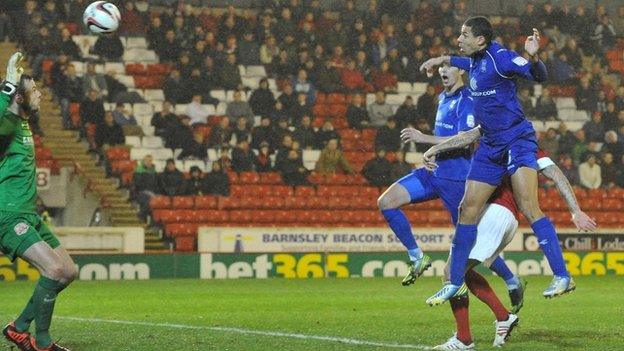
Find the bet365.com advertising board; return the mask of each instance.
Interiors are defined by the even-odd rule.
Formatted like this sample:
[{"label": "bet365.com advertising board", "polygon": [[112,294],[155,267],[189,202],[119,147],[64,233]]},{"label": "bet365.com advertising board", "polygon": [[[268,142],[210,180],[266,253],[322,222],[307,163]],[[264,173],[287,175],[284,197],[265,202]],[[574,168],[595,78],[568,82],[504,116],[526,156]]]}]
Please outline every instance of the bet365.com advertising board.
[{"label": "bet365.com advertising board", "polygon": [[[79,280],[136,280],[182,278],[200,279],[287,278],[305,279],[310,278],[402,277],[407,273],[406,254],[397,252],[362,252],[356,253],[342,252],[308,253],[242,253],[142,254],[78,255],[73,256],[79,270]],[[563,252],[568,268],[573,275],[624,275],[624,251],[612,252]],[[511,270],[520,275],[550,275],[551,271],[541,252],[510,252],[505,254],[505,259]],[[0,259],[0,281],[37,280],[40,274],[24,261],[11,262],[3,255]],[[425,272],[424,276],[442,276],[447,254],[442,252],[431,252],[432,268]],[[487,270],[482,270],[486,274],[492,274]]]}]

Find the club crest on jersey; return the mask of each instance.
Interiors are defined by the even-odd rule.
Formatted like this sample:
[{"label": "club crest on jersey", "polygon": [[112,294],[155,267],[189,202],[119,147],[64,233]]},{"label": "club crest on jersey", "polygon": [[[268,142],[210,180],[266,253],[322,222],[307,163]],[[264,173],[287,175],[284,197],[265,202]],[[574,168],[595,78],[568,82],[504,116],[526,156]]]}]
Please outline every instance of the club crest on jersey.
[{"label": "club crest on jersey", "polygon": [[29,229],[29,225],[27,223],[21,222],[14,226],[14,230],[17,235],[21,235],[25,234],[28,230]]},{"label": "club crest on jersey", "polygon": [[33,137],[29,136],[24,136],[22,139],[22,143],[25,145],[34,145],[34,141]]},{"label": "club crest on jersey", "polygon": [[487,63],[487,61],[486,60],[482,60],[481,63],[480,71],[482,72],[486,72],[487,66],[486,67]]},{"label": "club crest on jersey", "polygon": [[457,101],[458,100],[452,100],[449,105],[449,110],[452,110],[454,108]]},{"label": "club crest on jersey", "polygon": [[472,77],[470,80],[470,85],[471,89],[476,91],[477,89],[477,83],[476,78]]}]

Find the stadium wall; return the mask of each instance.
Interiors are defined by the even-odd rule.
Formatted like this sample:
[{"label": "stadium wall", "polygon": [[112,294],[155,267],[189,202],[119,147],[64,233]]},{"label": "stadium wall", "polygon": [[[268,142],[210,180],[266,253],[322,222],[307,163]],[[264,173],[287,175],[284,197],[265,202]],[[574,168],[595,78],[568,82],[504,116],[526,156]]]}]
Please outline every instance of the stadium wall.
[{"label": "stadium wall", "polygon": [[[137,280],[181,278],[201,279],[280,278],[341,278],[372,277],[403,277],[408,271],[404,253],[394,252],[361,252],[357,253],[216,253],[125,255],[72,255],[78,267],[80,280]],[[568,268],[573,275],[624,275],[624,251],[587,251],[569,252],[564,253]],[[550,269],[541,252],[527,252],[505,252],[506,261],[512,271],[520,275],[552,275]],[[25,262],[21,260],[11,263],[7,257],[0,257],[0,280],[8,281],[23,280],[35,280],[39,278],[39,273]],[[432,252],[432,268],[425,272],[425,276],[442,276],[447,254],[442,252]],[[481,266],[480,271],[485,274],[493,274]]]}]

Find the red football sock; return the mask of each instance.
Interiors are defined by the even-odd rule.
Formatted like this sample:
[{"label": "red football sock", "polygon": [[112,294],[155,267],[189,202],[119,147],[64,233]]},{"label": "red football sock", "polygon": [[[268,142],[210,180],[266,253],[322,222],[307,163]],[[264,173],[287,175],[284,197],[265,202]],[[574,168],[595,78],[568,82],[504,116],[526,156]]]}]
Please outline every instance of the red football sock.
[{"label": "red football sock", "polygon": [[507,310],[496,295],[485,278],[474,270],[470,268],[465,275],[465,281],[468,288],[475,296],[490,307],[498,321],[504,321],[508,319],[509,315]]},{"label": "red football sock", "polygon": [[457,338],[465,344],[468,345],[472,343],[471,333],[470,329],[469,320],[469,300],[467,295],[463,297],[458,297],[450,299],[450,304],[455,318],[457,329]]}]

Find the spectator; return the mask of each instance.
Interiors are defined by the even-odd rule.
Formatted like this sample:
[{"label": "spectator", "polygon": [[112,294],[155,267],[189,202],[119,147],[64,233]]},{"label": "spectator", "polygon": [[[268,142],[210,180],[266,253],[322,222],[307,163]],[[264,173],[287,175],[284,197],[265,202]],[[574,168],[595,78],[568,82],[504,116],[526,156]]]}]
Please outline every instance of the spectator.
[{"label": "spectator", "polygon": [[178,160],[207,160],[208,157],[207,152],[207,148],[204,134],[200,132],[194,132],[193,135],[193,139],[185,143],[181,153],[178,157]]},{"label": "spectator", "polygon": [[281,119],[279,120],[278,120],[277,124],[274,128],[273,135],[275,139],[272,143],[272,145],[279,146],[277,145],[282,145],[283,141],[287,135],[290,138],[292,143],[292,133],[288,125],[288,120],[286,119]]},{"label": "spectator", "polygon": [[258,146],[259,152],[256,159],[255,170],[260,173],[267,172],[272,172],[273,169],[270,150],[269,143],[264,141]]},{"label": "spectator", "polygon": [[618,117],[615,108],[615,104],[612,102],[608,102],[607,105],[607,110],[603,113],[603,117],[602,119],[604,124],[605,130],[615,130],[617,129],[618,121]]},{"label": "spectator", "polygon": [[289,114],[297,103],[297,94],[295,94],[291,84],[288,83],[284,85],[282,94],[278,98],[278,100],[282,105],[285,112]]},{"label": "spectator", "polygon": [[[397,47],[389,51],[389,55],[386,59],[389,65],[388,71],[392,73],[396,77],[394,78],[398,80],[402,80],[405,76],[404,67],[402,59],[399,55],[399,51]],[[396,91],[396,83],[392,85],[394,85]]]},{"label": "spectator", "polygon": [[574,145],[572,149],[571,156],[575,164],[579,164],[582,157],[588,149],[588,143],[586,139],[584,129],[579,129],[574,133],[576,140]]},{"label": "spectator", "polygon": [[317,131],[317,149],[325,149],[329,141],[333,139],[339,140],[341,138],[335,130],[333,125],[330,120],[325,120],[320,130]]},{"label": "spectator", "polygon": [[341,83],[341,79],[340,75],[334,66],[331,60],[325,60],[325,64],[318,72],[317,78],[316,85],[319,91],[323,92],[328,93],[340,92],[342,90]]},{"label": "spectator", "polygon": [[415,126],[416,125],[417,113],[412,97],[408,95],[405,99],[402,105],[400,105],[395,114],[395,119],[397,123],[397,127],[400,131],[410,125]]},{"label": "spectator", "polygon": [[178,123],[174,124],[169,132],[165,136],[165,147],[173,149],[184,149],[193,139],[193,134],[190,123],[190,117],[184,115],[180,115],[178,121]]},{"label": "spectator", "polygon": [[260,47],[256,41],[254,40],[253,33],[247,31],[243,36],[243,41],[240,43],[238,51],[238,56],[240,64],[247,66],[252,65],[258,65],[261,63],[260,58]]},{"label": "spectator", "polygon": [[283,162],[287,157],[289,151],[293,149],[294,140],[292,134],[284,134],[281,140],[277,149],[275,160],[275,169],[280,170]]},{"label": "spectator", "polygon": [[[150,26],[148,27],[146,35],[146,40],[148,44],[148,48],[155,51],[159,55],[163,44],[165,41],[166,33],[164,28],[160,17],[153,17],[151,20]],[[160,57],[161,61],[167,61],[162,57]]]},{"label": "spectator", "polygon": [[580,78],[579,84],[576,89],[576,96],[575,100],[577,109],[587,111],[588,113],[595,110],[597,101],[597,95],[595,91],[591,88],[589,78],[587,76]]},{"label": "spectator", "polygon": [[576,143],[577,139],[572,132],[568,130],[567,126],[564,122],[560,122],[558,127],[559,149],[568,152],[573,148]]},{"label": "spectator", "polygon": [[551,64],[548,70],[549,76],[553,83],[558,84],[568,84],[575,79],[576,73],[574,69],[568,61],[568,59],[565,53],[560,53],[555,57],[553,57]]},{"label": "spectator", "polygon": [[568,63],[576,69],[582,68],[582,59],[584,55],[582,50],[577,46],[577,42],[575,38],[570,38],[566,40],[566,45],[561,51],[561,53],[565,54]]},{"label": "spectator", "polygon": [[375,149],[381,149],[393,152],[399,150],[401,147],[401,133],[394,118],[390,117],[387,122],[386,125],[380,128],[377,133],[375,143]]},{"label": "spectator", "polygon": [[219,72],[219,76],[221,84],[226,90],[234,90],[242,88],[242,82],[239,69],[236,60],[236,56],[233,54],[227,54],[227,61],[220,67]]},{"label": "spectator", "polygon": [[81,134],[82,138],[87,136],[87,129],[91,125],[100,125],[103,121],[105,112],[103,102],[98,98],[98,94],[96,90],[91,90],[87,96],[86,99],[81,102],[79,110],[80,117],[82,126]]},{"label": "spectator", "polygon": [[232,137],[229,143],[234,146],[241,140],[247,140],[249,143],[251,140],[251,131],[249,127],[248,128],[248,123],[247,119],[243,116],[237,118],[236,125],[233,129],[232,133]]},{"label": "spectator", "polygon": [[218,161],[216,161],[220,163],[222,169],[227,172],[231,170],[231,157],[230,159],[231,150],[229,144],[223,144],[220,148],[218,155],[219,155]]},{"label": "spectator", "polygon": [[615,106],[617,111],[621,111],[624,110],[624,85],[622,85],[617,88],[615,100]]},{"label": "spectator", "polygon": [[228,175],[223,169],[220,162],[216,161],[212,163],[212,168],[211,172],[207,173],[204,179],[204,188],[206,193],[216,196],[230,196],[230,183]]},{"label": "spectator", "polygon": [[[285,109],[283,103],[278,99],[275,104],[273,111],[272,110],[270,116],[272,120],[273,121],[278,122],[282,120],[286,120],[286,126],[288,126],[288,123],[290,118],[289,111]],[[283,93],[280,97],[284,96],[284,94]]]},{"label": "spectator", "polygon": [[372,75],[373,87],[378,91],[383,91],[388,93],[392,92],[396,92],[397,88],[397,84],[398,80],[396,75],[388,69],[390,68],[388,61],[385,60],[381,62],[379,70],[374,71]]},{"label": "spectator", "polygon": [[618,165],[617,170],[617,178],[616,176],[617,181],[617,185],[620,187],[624,187],[624,156],[623,154]]},{"label": "spectator", "polygon": [[616,41],[616,33],[614,28],[607,14],[600,17],[600,23],[597,24],[593,32],[591,39],[593,42],[594,52],[604,54],[614,46]]},{"label": "spectator", "polygon": [[616,186],[617,178],[617,168],[614,162],[613,158],[613,154],[607,152],[602,154],[602,162],[600,166],[602,182],[602,187],[606,189],[610,189]]},{"label": "spectator", "polygon": [[273,61],[279,54],[280,50],[277,45],[275,37],[271,36],[266,38],[264,44],[260,47],[259,54],[260,62],[265,65],[271,65]]},{"label": "spectator", "polygon": [[83,91],[88,92],[86,91],[95,90],[98,92],[98,98],[102,99],[108,96],[108,90],[106,82],[104,75],[100,74],[96,72],[96,65],[93,63],[87,63],[87,70],[83,76],[82,80],[83,86]]},{"label": "spectator", "polygon": [[209,115],[209,112],[206,106],[202,104],[202,95],[194,95],[191,102],[186,108],[186,114],[191,120],[191,125],[202,124],[207,124],[207,120]]},{"label": "spectator", "polygon": [[[263,143],[267,143],[270,146],[275,139],[273,127],[271,124],[271,118],[268,116],[262,116],[261,119],[260,126],[254,128],[252,132],[252,136],[251,138],[252,142],[251,146],[255,149],[260,149],[260,147]],[[277,147],[274,144],[273,147]]]},{"label": "spectator", "polygon": [[574,163],[572,159],[567,153],[561,156],[560,167],[562,172],[569,181],[572,186],[576,186],[580,185],[579,174],[578,170]]},{"label": "spectator", "polygon": [[[104,77],[108,91],[107,102],[121,102],[126,96],[128,92],[128,88],[123,84],[116,79],[116,74],[117,74],[115,70],[109,70]],[[136,94],[135,92],[129,94]],[[127,102],[129,101],[122,101]]]},{"label": "spectator", "polygon": [[413,55],[408,58],[408,62],[406,66],[404,71],[405,77],[409,82],[427,82],[428,78],[425,72],[421,71],[420,68],[425,59],[425,55],[423,49],[416,49],[413,53]]},{"label": "spectator", "polygon": [[57,96],[60,100],[62,120],[64,129],[72,129],[73,125],[70,112],[70,103],[79,103],[84,97],[81,78],[76,75],[74,64],[68,64],[64,70],[57,85]]},{"label": "spectator", "polygon": [[253,91],[249,99],[249,104],[251,108],[254,115],[269,116],[275,104],[275,98],[273,92],[269,88],[268,80],[266,78],[262,78],[259,83],[259,88]]},{"label": "spectator", "polygon": [[584,124],[583,127],[587,140],[591,142],[591,141],[602,142],[605,134],[604,122],[603,124],[602,119],[602,113],[597,111],[592,114],[592,119]]},{"label": "spectator", "polygon": [[559,148],[559,144],[557,131],[553,128],[549,128],[543,137],[539,141],[539,147],[549,155],[550,157],[555,158],[558,154]]},{"label": "spectator", "polygon": [[247,101],[242,101],[242,93],[240,90],[236,90],[233,95],[234,100],[227,105],[226,111],[226,115],[232,120],[236,119],[237,120],[241,117],[245,118],[246,122],[248,126],[254,126],[254,114],[250,105]]},{"label": "spectator", "polygon": [[203,195],[205,191],[203,176],[202,170],[197,166],[192,166],[190,169],[190,177],[185,180],[183,187],[183,195]]},{"label": "spectator", "polygon": [[603,146],[603,151],[606,152],[611,153],[616,160],[620,159],[624,153],[624,143],[618,140],[618,134],[614,131],[610,130],[605,133],[605,142]]},{"label": "spectator", "polygon": [[412,169],[411,165],[405,161],[405,154],[401,151],[396,151],[395,154],[395,161],[391,163],[390,176],[389,181],[393,181],[397,180],[410,173]]},{"label": "spectator", "polygon": [[382,91],[378,91],[375,96],[375,100],[368,108],[368,113],[371,123],[372,127],[381,127],[385,125],[387,121],[393,114],[392,107],[385,102],[385,93]]},{"label": "spectator", "polygon": [[177,61],[179,54],[182,50],[182,48],[179,41],[176,39],[174,31],[170,29],[166,31],[165,37],[163,43],[154,43],[157,45],[154,49],[159,57],[161,62],[170,63]]},{"label": "spectator", "polygon": [[357,92],[368,91],[372,89],[372,88],[365,80],[363,73],[357,69],[355,61],[351,59],[347,61],[347,66],[341,72],[341,82],[348,92]]},{"label": "spectator", "polygon": [[125,9],[124,9],[120,24],[119,31],[122,35],[131,36],[141,35],[145,33],[145,25],[143,21],[143,17],[135,10],[134,3],[130,1],[126,1],[124,5]]},{"label": "spectator", "polygon": [[59,44],[58,37],[51,35],[47,26],[43,26],[38,29],[38,34],[33,38],[31,43],[35,47],[30,51],[34,53],[31,65],[33,69],[32,75],[36,80],[40,80],[42,76],[42,64],[45,59],[52,59],[59,53]]},{"label": "spectator", "polygon": [[278,55],[277,60],[273,60],[273,62],[270,67],[271,73],[279,80],[290,80],[291,76],[294,75],[296,68],[292,58],[289,56],[287,51],[281,50]]},{"label": "spectator", "polygon": [[95,137],[95,143],[97,150],[102,150],[103,147],[108,146],[120,145],[125,143],[125,139],[123,131],[121,126],[115,122],[112,112],[108,111],[105,115],[103,123],[99,124],[97,127]]},{"label": "spectator", "polygon": [[149,211],[149,202],[152,196],[158,193],[159,189],[155,167],[153,163],[153,159],[151,155],[146,155],[136,168],[133,177],[132,192],[140,207],[139,216],[144,220]]},{"label": "spectator", "polygon": [[185,90],[185,87],[182,81],[179,70],[173,69],[169,76],[165,81],[163,86],[163,90],[166,100],[171,102],[173,104],[185,103],[188,102],[188,96]]},{"label": "spectator", "polygon": [[292,108],[290,112],[291,120],[291,124],[295,126],[299,126],[304,115],[305,116],[312,116],[312,109],[309,103],[305,94],[300,92],[297,96],[297,102]]},{"label": "spectator", "polygon": [[300,69],[297,74],[297,78],[293,80],[292,85],[295,92],[299,94],[305,94],[308,103],[312,105],[314,104],[316,97],[316,89],[313,83],[308,80],[308,75],[306,69]]},{"label": "spectator", "polygon": [[248,172],[253,171],[256,160],[256,156],[251,150],[249,146],[249,142],[244,139],[237,142],[237,147],[233,149],[232,154],[232,170],[238,173],[243,172]]},{"label": "spectator", "polygon": [[350,128],[353,128],[361,130],[370,126],[370,122],[367,109],[366,108],[363,97],[359,94],[353,95],[351,105],[350,103],[347,109],[346,116]]},{"label": "spectator", "polygon": [[418,100],[416,108],[418,116],[424,117],[430,125],[434,125],[435,121],[437,106],[437,98],[434,86],[428,83],[425,94],[421,95]]},{"label": "spectator", "polygon": [[581,163],[579,167],[579,176],[580,182],[582,186],[588,189],[596,189],[600,187],[602,183],[601,172],[601,168],[596,162],[596,158],[592,153],[586,157],[586,162]]},{"label": "spectator", "polygon": [[66,27],[61,30],[61,39],[59,45],[59,51],[67,55],[70,59],[74,60],[78,60],[82,58],[80,50],[77,44],[73,41],[71,33]]},{"label": "spectator", "polygon": [[151,124],[154,128],[154,135],[164,137],[174,125],[178,123],[178,119],[176,115],[172,112],[172,104],[168,101],[164,101],[162,107],[162,111],[154,113],[151,120]]},{"label": "spectator", "polygon": [[547,88],[543,88],[542,95],[538,98],[535,109],[535,114],[537,118],[543,121],[550,121],[558,119],[558,113],[556,105],[554,101],[550,95],[550,90]]},{"label": "spectator", "polygon": [[386,152],[382,147],[381,149],[377,149],[375,158],[368,161],[364,166],[362,173],[367,180],[374,186],[379,187],[391,185],[392,181],[389,176],[389,171],[391,168],[391,164],[386,158]]},{"label": "spectator", "polygon": [[525,115],[531,119],[535,117],[533,102],[532,102],[529,89],[526,87],[522,87],[524,88],[519,89],[518,100],[520,101],[522,109]]},{"label": "spectator", "polygon": [[338,139],[332,139],[327,142],[327,144],[321,152],[315,168],[318,173],[322,175],[327,175],[338,172],[347,173],[352,173],[352,169],[349,163],[344,156],[343,152],[338,147]]},{"label": "spectator", "polygon": [[606,112],[607,108],[607,102],[606,95],[604,91],[605,90],[601,90],[599,91],[598,92],[597,100],[595,106],[596,107],[592,110],[595,112],[599,112],[603,113]]},{"label": "spectator", "polygon": [[183,194],[184,186],[184,176],[182,172],[177,169],[175,163],[174,159],[169,158],[166,162],[166,165],[164,171],[158,175],[158,182],[160,189],[160,193],[169,196],[177,196]]},{"label": "spectator", "polygon": [[106,61],[121,61],[122,57],[124,53],[124,49],[121,41],[117,33],[113,32],[113,33],[106,35],[100,35],[96,41],[93,48],[93,54],[100,56],[100,58]]},{"label": "spectator", "polygon": [[292,186],[299,186],[308,184],[307,178],[308,172],[304,166],[301,158],[299,154],[296,150],[290,150],[288,153],[288,157],[282,162],[281,167],[281,172],[282,178],[285,184]]},{"label": "spectator", "polygon": [[298,141],[302,149],[313,149],[318,145],[317,140],[317,135],[312,125],[311,117],[305,114],[301,119],[301,123],[294,132],[293,136],[296,141]]},{"label": "spectator", "polygon": [[123,130],[125,135],[143,136],[142,128],[138,125],[137,121],[134,116],[125,109],[125,104],[121,103],[117,103],[113,115],[115,122],[121,126]]}]

